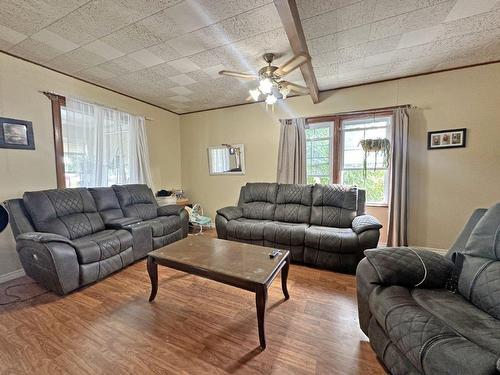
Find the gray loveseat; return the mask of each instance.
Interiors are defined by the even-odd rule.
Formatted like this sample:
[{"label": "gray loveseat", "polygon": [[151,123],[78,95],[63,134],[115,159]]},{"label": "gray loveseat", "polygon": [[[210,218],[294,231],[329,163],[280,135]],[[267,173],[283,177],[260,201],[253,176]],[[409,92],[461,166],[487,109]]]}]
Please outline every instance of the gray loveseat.
[{"label": "gray loveseat", "polygon": [[500,203],[487,210],[483,209],[476,210],[453,246],[445,256],[420,248],[387,248],[365,251],[366,258],[360,262],[357,271],[357,286],[360,328],[369,336],[373,349],[392,374],[442,374],[465,375],[500,374]]},{"label": "gray loveseat", "polygon": [[356,266],[363,256],[363,250],[377,247],[381,225],[374,217],[365,214],[365,192],[353,186],[331,185],[307,185],[264,183],[248,183],[241,188],[238,206],[223,208],[217,211],[216,226],[218,238],[290,250],[292,261],[344,272],[354,273]]},{"label": "gray loveseat", "polygon": [[174,205],[159,207],[150,189],[145,185],[124,185],[104,188],[89,188],[57,189],[24,193],[23,199],[13,199],[5,202],[11,218],[11,227],[16,240],[16,248],[26,274],[46,288],[60,294],[65,294],[79,287],[96,281],[144,257],[152,250],[187,236],[188,226],[188,216],[183,207]]}]

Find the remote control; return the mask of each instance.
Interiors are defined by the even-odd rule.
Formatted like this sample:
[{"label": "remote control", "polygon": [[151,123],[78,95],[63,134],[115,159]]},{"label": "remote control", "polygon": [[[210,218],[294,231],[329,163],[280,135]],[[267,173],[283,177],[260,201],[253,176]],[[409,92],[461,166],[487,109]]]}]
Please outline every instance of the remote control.
[{"label": "remote control", "polygon": [[279,250],[274,250],[270,255],[269,253],[269,257],[272,258],[276,257],[277,256],[281,253]]}]

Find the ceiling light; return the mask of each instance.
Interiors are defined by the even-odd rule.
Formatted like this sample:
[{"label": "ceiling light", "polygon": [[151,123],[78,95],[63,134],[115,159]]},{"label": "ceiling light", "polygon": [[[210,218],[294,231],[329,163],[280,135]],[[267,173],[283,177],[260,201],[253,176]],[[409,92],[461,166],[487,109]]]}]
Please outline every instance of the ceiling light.
[{"label": "ceiling light", "polygon": [[259,90],[264,94],[270,94],[272,90],[273,84],[273,83],[270,78],[265,78],[260,81]]},{"label": "ceiling light", "polygon": [[249,90],[250,95],[254,101],[258,101],[261,93],[258,88],[254,89]]},{"label": "ceiling light", "polygon": [[267,96],[265,102],[267,102],[265,103],[269,105],[273,105],[275,104],[277,100],[276,96],[275,96],[272,94]]}]

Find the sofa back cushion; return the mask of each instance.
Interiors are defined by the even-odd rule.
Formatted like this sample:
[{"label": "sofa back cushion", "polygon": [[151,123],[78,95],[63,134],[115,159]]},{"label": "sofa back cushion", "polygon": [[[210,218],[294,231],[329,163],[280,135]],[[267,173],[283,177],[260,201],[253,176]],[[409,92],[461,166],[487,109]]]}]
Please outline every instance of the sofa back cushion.
[{"label": "sofa back cushion", "polygon": [[244,188],[241,189],[239,204],[243,211],[243,217],[248,219],[269,220],[273,220],[275,213],[278,184],[276,183],[247,183]]},{"label": "sofa back cushion", "polygon": [[127,217],[132,217],[139,218],[143,220],[148,220],[158,217],[157,213],[158,205],[154,196],[150,188],[144,184],[132,184],[128,185],[113,185],[112,187],[115,192],[124,215]]},{"label": "sofa back cushion", "polygon": [[71,189],[57,189],[24,193],[23,198],[24,204],[31,218],[33,224],[36,230],[42,232],[57,233],[70,239],[74,239],[100,231],[104,229],[104,224],[102,219],[97,210],[94,199],[88,190],[84,188],[73,188]]},{"label": "sofa back cushion", "polygon": [[357,215],[358,190],[356,186],[334,185],[325,185],[315,184],[313,188],[312,197],[312,204],[310,224],[314,225],[341,228],[347,228],[351,226],[353,220]]},{"label": "sofa back cushion", "polygon": [[111,187],[101,187],[97,188],[88,188],[96,204],[97,209],[103,220],[105,224],[113,220],[123,218],[124,216],[117,197],[113,188]]},{"label": "sofa back cushion", "polygon": [[489,209],[478,222],[472,231],[465,247],[464,255],[458,254],[456,263],[461,267],[458,286],[459,293],[476,306],[486,312],[500,320],[500,202]]},{"label": "sofa back cushion", "polygon": [[313,185],[285,184],[279,184],[278,188],[274,220],[279,221],[293,223],[309,223],[311,210],[312,198],[312,191]]}]

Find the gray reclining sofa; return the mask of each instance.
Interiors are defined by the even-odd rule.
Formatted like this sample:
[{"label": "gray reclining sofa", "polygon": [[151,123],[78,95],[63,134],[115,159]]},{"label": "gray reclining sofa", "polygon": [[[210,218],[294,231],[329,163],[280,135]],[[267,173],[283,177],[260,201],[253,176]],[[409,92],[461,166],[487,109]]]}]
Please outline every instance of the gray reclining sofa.
[{"label": "gray reclining sofa", "polygon": [[16,248],[23,267],[27,274],[46,288],[60,294],[65,294],[80,287],[96,281],[146,256],[149,251],[186,237],[188,230],[188,216],[183,207],[174,205],[159,207],[151,190],[145,185],[116,185],[111,187],[101,188],[81,188],[57,189],[24,193],[23,199],[12,199],[5,202],[10,215],[12,230],[16,240]]},{"label": "gray reclining sofa", "polygon": [[357,271],[357,287],[360,329],[370,338],[371,345],[379,358],[392,374],[442,374],[465,375],[500,374],[500,203],[487,210],[478,208],[473,214],[453,246],[445,256],[422,248],[385,248],[365,251],[366,258],[360,262]]},{"label": "gray reclining sofa", "polygon": [[357,264],[363,258],[363,250],[377,247],[381,225],[377,219],[365,214],[365,192],[353,186],[331,185],[308,185],[265,183],[248,183],[241,188],[238,206],[219,209],[216,216],[216,230],[219,238],[277,248],[291,250],[291,261],[354,274]]}]

